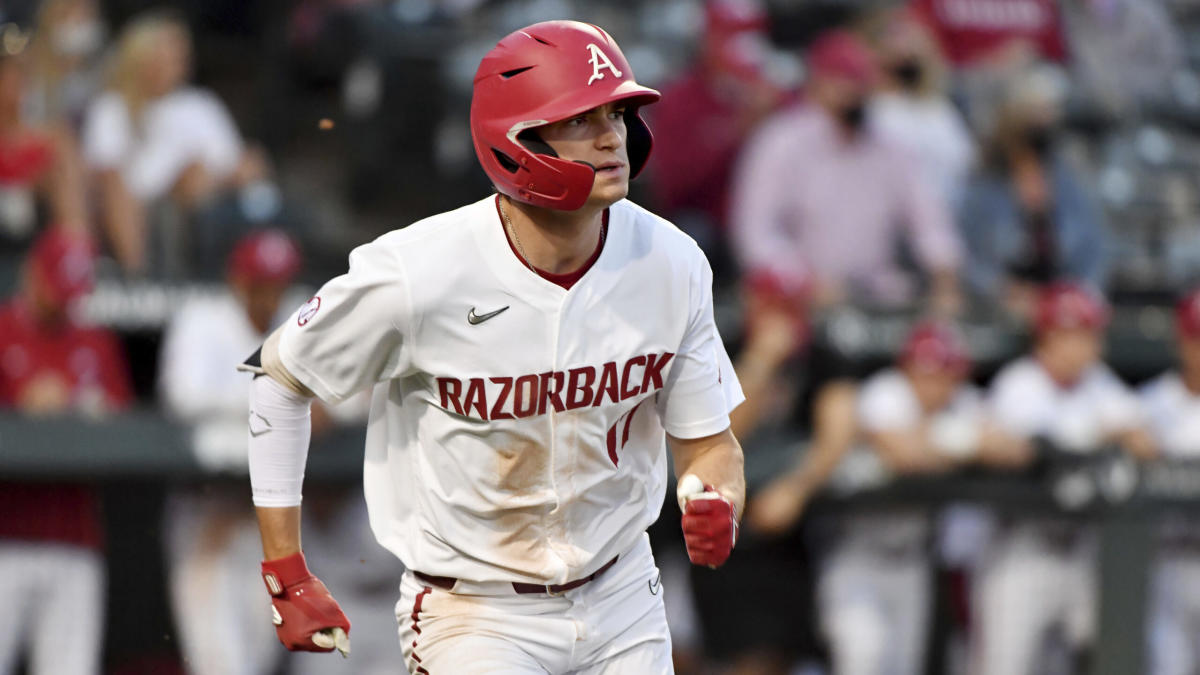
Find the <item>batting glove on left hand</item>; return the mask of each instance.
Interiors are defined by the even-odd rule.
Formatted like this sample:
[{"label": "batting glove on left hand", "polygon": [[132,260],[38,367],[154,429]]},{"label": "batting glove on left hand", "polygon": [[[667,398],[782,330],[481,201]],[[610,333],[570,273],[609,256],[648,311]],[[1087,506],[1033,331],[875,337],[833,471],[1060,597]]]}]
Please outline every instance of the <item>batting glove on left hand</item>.
[{"label": "batting glove on left hand", "polygon": [[324,584],[308,570],[303,553],[299,553],[262,563],[262,575],[272,599],[273,617],[278,637],[282,644],[292,651],[330,652],[336,648],[345,657],[349,655],[350,649],[349,637],[350,623]]},{"label": "batting glove on left hand", "polygon": [[713,486],[703,484],[696,475],[688,474],[681,479],[677,493],[682,513],[682,528],[690,561],[694,564],[707,566],[714,569],[726,561],[736,543],[738,526],[735,510],[731,502],[715,490]]}]

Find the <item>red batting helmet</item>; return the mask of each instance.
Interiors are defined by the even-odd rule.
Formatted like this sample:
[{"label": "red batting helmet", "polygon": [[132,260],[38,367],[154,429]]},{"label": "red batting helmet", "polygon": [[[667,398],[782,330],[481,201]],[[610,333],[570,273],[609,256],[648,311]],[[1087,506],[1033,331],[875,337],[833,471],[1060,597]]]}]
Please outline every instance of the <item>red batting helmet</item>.
[{"label": "red batting helmet", "polygon": [[560,210],[577,210],[586,202],[594,182],[595,168],[585,163],[561,159],[536,133],[536,128],[577,115],[610,102],[625,101],[629,104],[625,114],[631,179],[641,171],[649,155],[653,138],[636,108],[659,100],[659,92],[637,84],[627,61],[615,42],[605,31],[593,25],[572,21],[548,21],[529,26],[504,37],[483,59],[475,75],[470,123],[476,154],[486,174],[498,190],[512,199],[538,206]]},{"label": "red batting helmet", "polygon": [[901,350],[899,361],[904,366],[927,372],[936,372],[947,371],[962,375],[966,374],[970,368],[970,357],[964,339],[958,331],[947,323],[929,320],[916,324],[910,331]]},{"label": "red batting helmet", "polygon": [[286,285],[291,282],[301,267],[301,254],[294,241],[282,231],[277,229],[269,229],[246,235],[240,239],[229,256],[228,265],[228,273],[232,277],[252,283],[270,283]]},{"label": "red batting helmet", "polygon": [[1105,300],[1095,292],[1081,285],[1070,283],[1055,283],[1043,289],[1039,295],[1036,312],[1036,329],[1039,334],[1058,329],[1077,329],[1081,328],[1097,330],[1106,326],[1109,319],[1109,309]]},{"label": "red batting helmet", "polygon": [[1181,338],[1188,339],[1200,338],[1200,288],[1196,288],[1179,301],[1176,307],[1176,324],[1178,333]]}]

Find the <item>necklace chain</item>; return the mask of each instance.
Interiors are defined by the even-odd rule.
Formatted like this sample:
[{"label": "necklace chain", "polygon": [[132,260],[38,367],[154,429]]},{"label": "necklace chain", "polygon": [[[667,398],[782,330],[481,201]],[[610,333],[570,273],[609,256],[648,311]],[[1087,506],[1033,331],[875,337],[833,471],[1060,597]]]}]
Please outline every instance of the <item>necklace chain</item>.
[{"label": "necklace chain", "polygon": [[[541,275],[538,271],[531,263],[528,256],[525,251],[519,236],[508,214],[508,210],[505,206],[505,199],[500,198],[499,209],[507,231],[515,244],[517,250],[522,260],[529,269],[536,274]],[[607,233],[607,218],[602,223],[600,235],[600,246],[602,247],[606,239]]]},{"label": "necklace chain", "polygon": [[504,199],[500,199],[500,211],[504,221],[507,230],[515,243],[522,260],[531,271],[537,274],[537,270],[532,265],[524,249],[518,234],[517,233],[508,214],[507,208],[505,208]]}]

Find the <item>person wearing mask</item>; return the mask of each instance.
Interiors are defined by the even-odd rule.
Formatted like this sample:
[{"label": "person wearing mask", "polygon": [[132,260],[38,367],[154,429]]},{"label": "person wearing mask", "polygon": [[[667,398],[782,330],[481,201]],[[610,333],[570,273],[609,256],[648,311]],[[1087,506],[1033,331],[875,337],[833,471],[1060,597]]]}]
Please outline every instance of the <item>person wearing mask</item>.
[{"label": "person wearing mask", "polygon": [[1019,317],[1032,317],[1040,287],[1062,280],[1087,284],[1099,290],[1105,283],[1107,237],[1098,203],[1086,190],[1079,175],[1059,150],[1062,91],[1054,77],[1046,71],[1034,70],[1014,79],[987,144],[983,164],[970,181],[958,220],[969,258],[964,275],[970,290],[978,296],[1000,304]]},{"label": "person wearing mask", "polygon": [[[100,672],[105,606],[105,565],[99,496],[86,482],[31,483],[0,481],[0,593],[7,607],[0,615],[0,673],[11,673],[21,655],[25,653],[30,675],[93,675]],[[75,317],[74,305],[91,288],[94,251],[90,240],[79,234],[54,227],[38,237],[25,261],[20,290],[0,311],[0,406],[39,420],[71,415],[100,420],[127,407],[133,398],[127,362],[116,336],[104,329],[84,325]]]},{"label": "person wearing mask", "polygon": [[870,116],[882,135],[909,151],[920,163],[927,179],[955,209],[960,204],[965,184],[975,158],[975,142],[965,120],[947,96],[948,77],[947,68],[937,43],[926,26],[910,10],[890,9],[882,12],[874,42],[881,66],[880,92],[872,99]]},{"label": "person wearing mask", "polygon": [[957,309],[960,246],[945,203],[925,180],[919,166],[904,150],[879,135],[867,119],[867,106],[878,78],[873,55],[856,35],[837,29],[820,37],[808,51],[807,104],[778,113],[762,126],[745,149],[735,175],[731,221],[733,242],[743,268],[751,280],[773,278],[785,289],[805,288],[817,308],[848,301],[894,305],[918,300],[918,281],[902,271],[894,246],[899,238],[910,246],[927,279],[929,301],[940,309]]},{"label": "person wearing mask", "polygon": [[39,6],[30,46],[31,53],[29,75],[30,85],[24,98],[24,108],[29,119],[51,124],[61,124],[77,130],[88,102],[101,87],[100,56],[105,46],[107,31],[96,0],[46,0]]},{"label": "person wearing mask", "polygon": [[90,229],[90,219],[87,211],[82,166],[73,135],[65,126],[39,123],[27,117],[21,105],[29,86],[27,71],[29,52],[21,38],[14,38],[22,48],[14,51],[0,50],[0,239],[24,249],[46,225],[84,234]]}]

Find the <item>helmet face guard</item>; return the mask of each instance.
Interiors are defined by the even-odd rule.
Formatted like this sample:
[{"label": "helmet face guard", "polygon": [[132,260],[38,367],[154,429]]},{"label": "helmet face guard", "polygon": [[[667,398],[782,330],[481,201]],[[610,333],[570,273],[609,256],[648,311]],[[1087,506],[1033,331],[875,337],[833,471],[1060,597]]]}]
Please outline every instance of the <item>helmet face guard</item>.
[{"label": "helmet face guard", "polygon": [[562,159],[537,134],[535,129],[613,102],[626,101],[625,119],[631,179],[639,174],[648,159],[652,145],[651,132],[638,113],[639,106],[659,100],[659,92],[637,84],[626,59],[613,39],[599,27],[574,21],[553,21],[536,24],[506,36],[484,57],[475,76],[471,112],[471,132],[478,160],[498,191],[515,200],[545,208],[575,210],[583,206],[591,192],[596,170],[586,163]]}]

